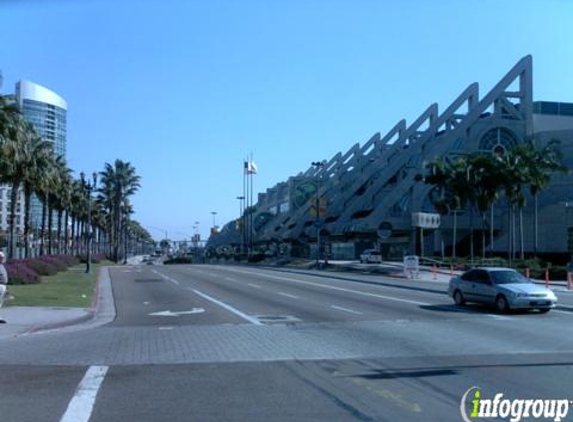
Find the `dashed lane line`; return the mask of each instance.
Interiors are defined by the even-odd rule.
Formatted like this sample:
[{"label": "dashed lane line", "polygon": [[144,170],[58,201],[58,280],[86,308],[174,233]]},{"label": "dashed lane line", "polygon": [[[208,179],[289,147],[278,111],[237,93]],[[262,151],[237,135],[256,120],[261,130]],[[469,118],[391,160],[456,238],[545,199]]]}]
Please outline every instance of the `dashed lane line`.
[{"label": "dashed lane line", "polygon": [[299,299],[299,297],[294,295],[282,292],[278,292],[279,295],[290,298],[295,299]]},{"label": "dashed lane line", "polygon": [[331,308],[342,311],[347,312],[353,314],[359,315],[363,315],[363,313],[361,312],[335,305],[331,305]]},{"label": "dashed lane line", "polygon": [[248,285],[254,288],[261,289],[262,287],[262,286],[255,284],[252,283],[248,283]]},{"label": "dashed lane line", "polygon": [[354,290],[336,286],[319,284],[290,278],[276,276],[264,273],[256,273],[235,269],[225,269],[229,271],[237,272],[252,275],[254,274],[263,277],[285,281],[327,289],[352,293],[364,296],[373,297],[393,301],[412,304],[420,306],[430,306],[430,303],[407,299],[394,297],[373,293]]}]

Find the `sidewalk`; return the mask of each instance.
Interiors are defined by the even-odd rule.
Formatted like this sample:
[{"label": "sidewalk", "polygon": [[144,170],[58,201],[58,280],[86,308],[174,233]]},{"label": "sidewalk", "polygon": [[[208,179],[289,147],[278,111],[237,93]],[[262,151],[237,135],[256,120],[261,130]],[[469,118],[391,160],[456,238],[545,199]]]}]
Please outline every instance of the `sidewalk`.
[{"label": "sidewalk", "polygon": [[67,327],[83,328],[103,325],[112,321],[115,317],[115,308],[108,268],[104,267],[99,271],[92,308],[35,307],[0,307],[0,319],[6,322],[0,324],[0,340]]},{"label": "sidewalk", "polygon": [[[405,274],[403,264],[396,261],[385,261],[380,264],[362,264],[355,261],[328,261],[329,267],[324,271],[354,272],[372,274],[378,274],[397,279],[408,279],[414,281],[428,281],[445,283],[449,283],[452,277],[458,276],[464,273],[464,271],[456,270],[452,270],[445,268],[436,268],[429,266],[420,264],[418,274],[413,277],[409,277]],[[567,291],[567,280],[549,280],[549,287],[559,287]],[[545,284],[545,280],[531,279],[535,284]]]}]

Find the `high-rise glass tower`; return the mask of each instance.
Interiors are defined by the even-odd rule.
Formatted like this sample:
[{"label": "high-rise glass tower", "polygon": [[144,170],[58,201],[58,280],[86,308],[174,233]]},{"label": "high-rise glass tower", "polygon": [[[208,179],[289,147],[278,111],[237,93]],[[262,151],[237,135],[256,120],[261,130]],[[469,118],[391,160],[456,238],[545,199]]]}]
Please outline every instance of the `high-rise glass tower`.
[{"label": "high-rise glass tower", "polygon": [[[16,85],[16,91],[15,95],[24,116],[35,128],[43,139],[53,143],[54,147],[54,151],[57,156],[66,156],[67,124],[67,105],[64,99],[52,91],[42,86],[32,82],[21,80]],[[31,204],[31,221],[32,227],[36,228],[41,225],[42,209],[42,205],[38,198],[34,197]]]}]

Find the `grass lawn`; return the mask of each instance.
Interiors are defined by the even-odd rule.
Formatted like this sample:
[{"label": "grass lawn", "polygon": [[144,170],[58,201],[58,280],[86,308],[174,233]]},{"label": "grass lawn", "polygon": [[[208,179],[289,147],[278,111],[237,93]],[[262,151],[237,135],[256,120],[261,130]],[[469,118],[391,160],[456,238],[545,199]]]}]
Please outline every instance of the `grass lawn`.
[{"label": "grass lawn", "polygon": [[89,308],[91,305],[96,283],[96,278],[100,267],[112,264],[109,262],[104,262],[99,264],[92,264],[91,272],[89,275],[85,274],[85,264],[83,264],[72,267],[68,270],[49,277],[44,276],[41,283],[29,285],[11,285],[8,287],[10,292],[15,298],[5,302],[5,306],[35,306],[58,307],[76,307]]}]

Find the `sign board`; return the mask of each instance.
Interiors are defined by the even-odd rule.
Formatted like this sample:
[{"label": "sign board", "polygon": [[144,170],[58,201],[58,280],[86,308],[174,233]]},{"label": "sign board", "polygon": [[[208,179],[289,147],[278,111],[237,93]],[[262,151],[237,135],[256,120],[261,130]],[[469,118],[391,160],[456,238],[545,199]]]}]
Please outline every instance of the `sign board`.
[{"label": "sign board", "polygon": [[417,227],[431,229],[435,229],[439,228],[441,223],[441,219],[440,214],[432,213],[417,212],[412,214],[412,227]]},{"label": "sign board", "polygon": [[378,237],[382,240],[388,240],[392,235],[392,226],[391,224],[387,222],[382,222],[377,231]]},{"label": "sign board", "polygon": [[404,273],[407,278],[417,278],[419,273],[419,257],[415,255],[407,255],[409,256],[404,256]]}]

